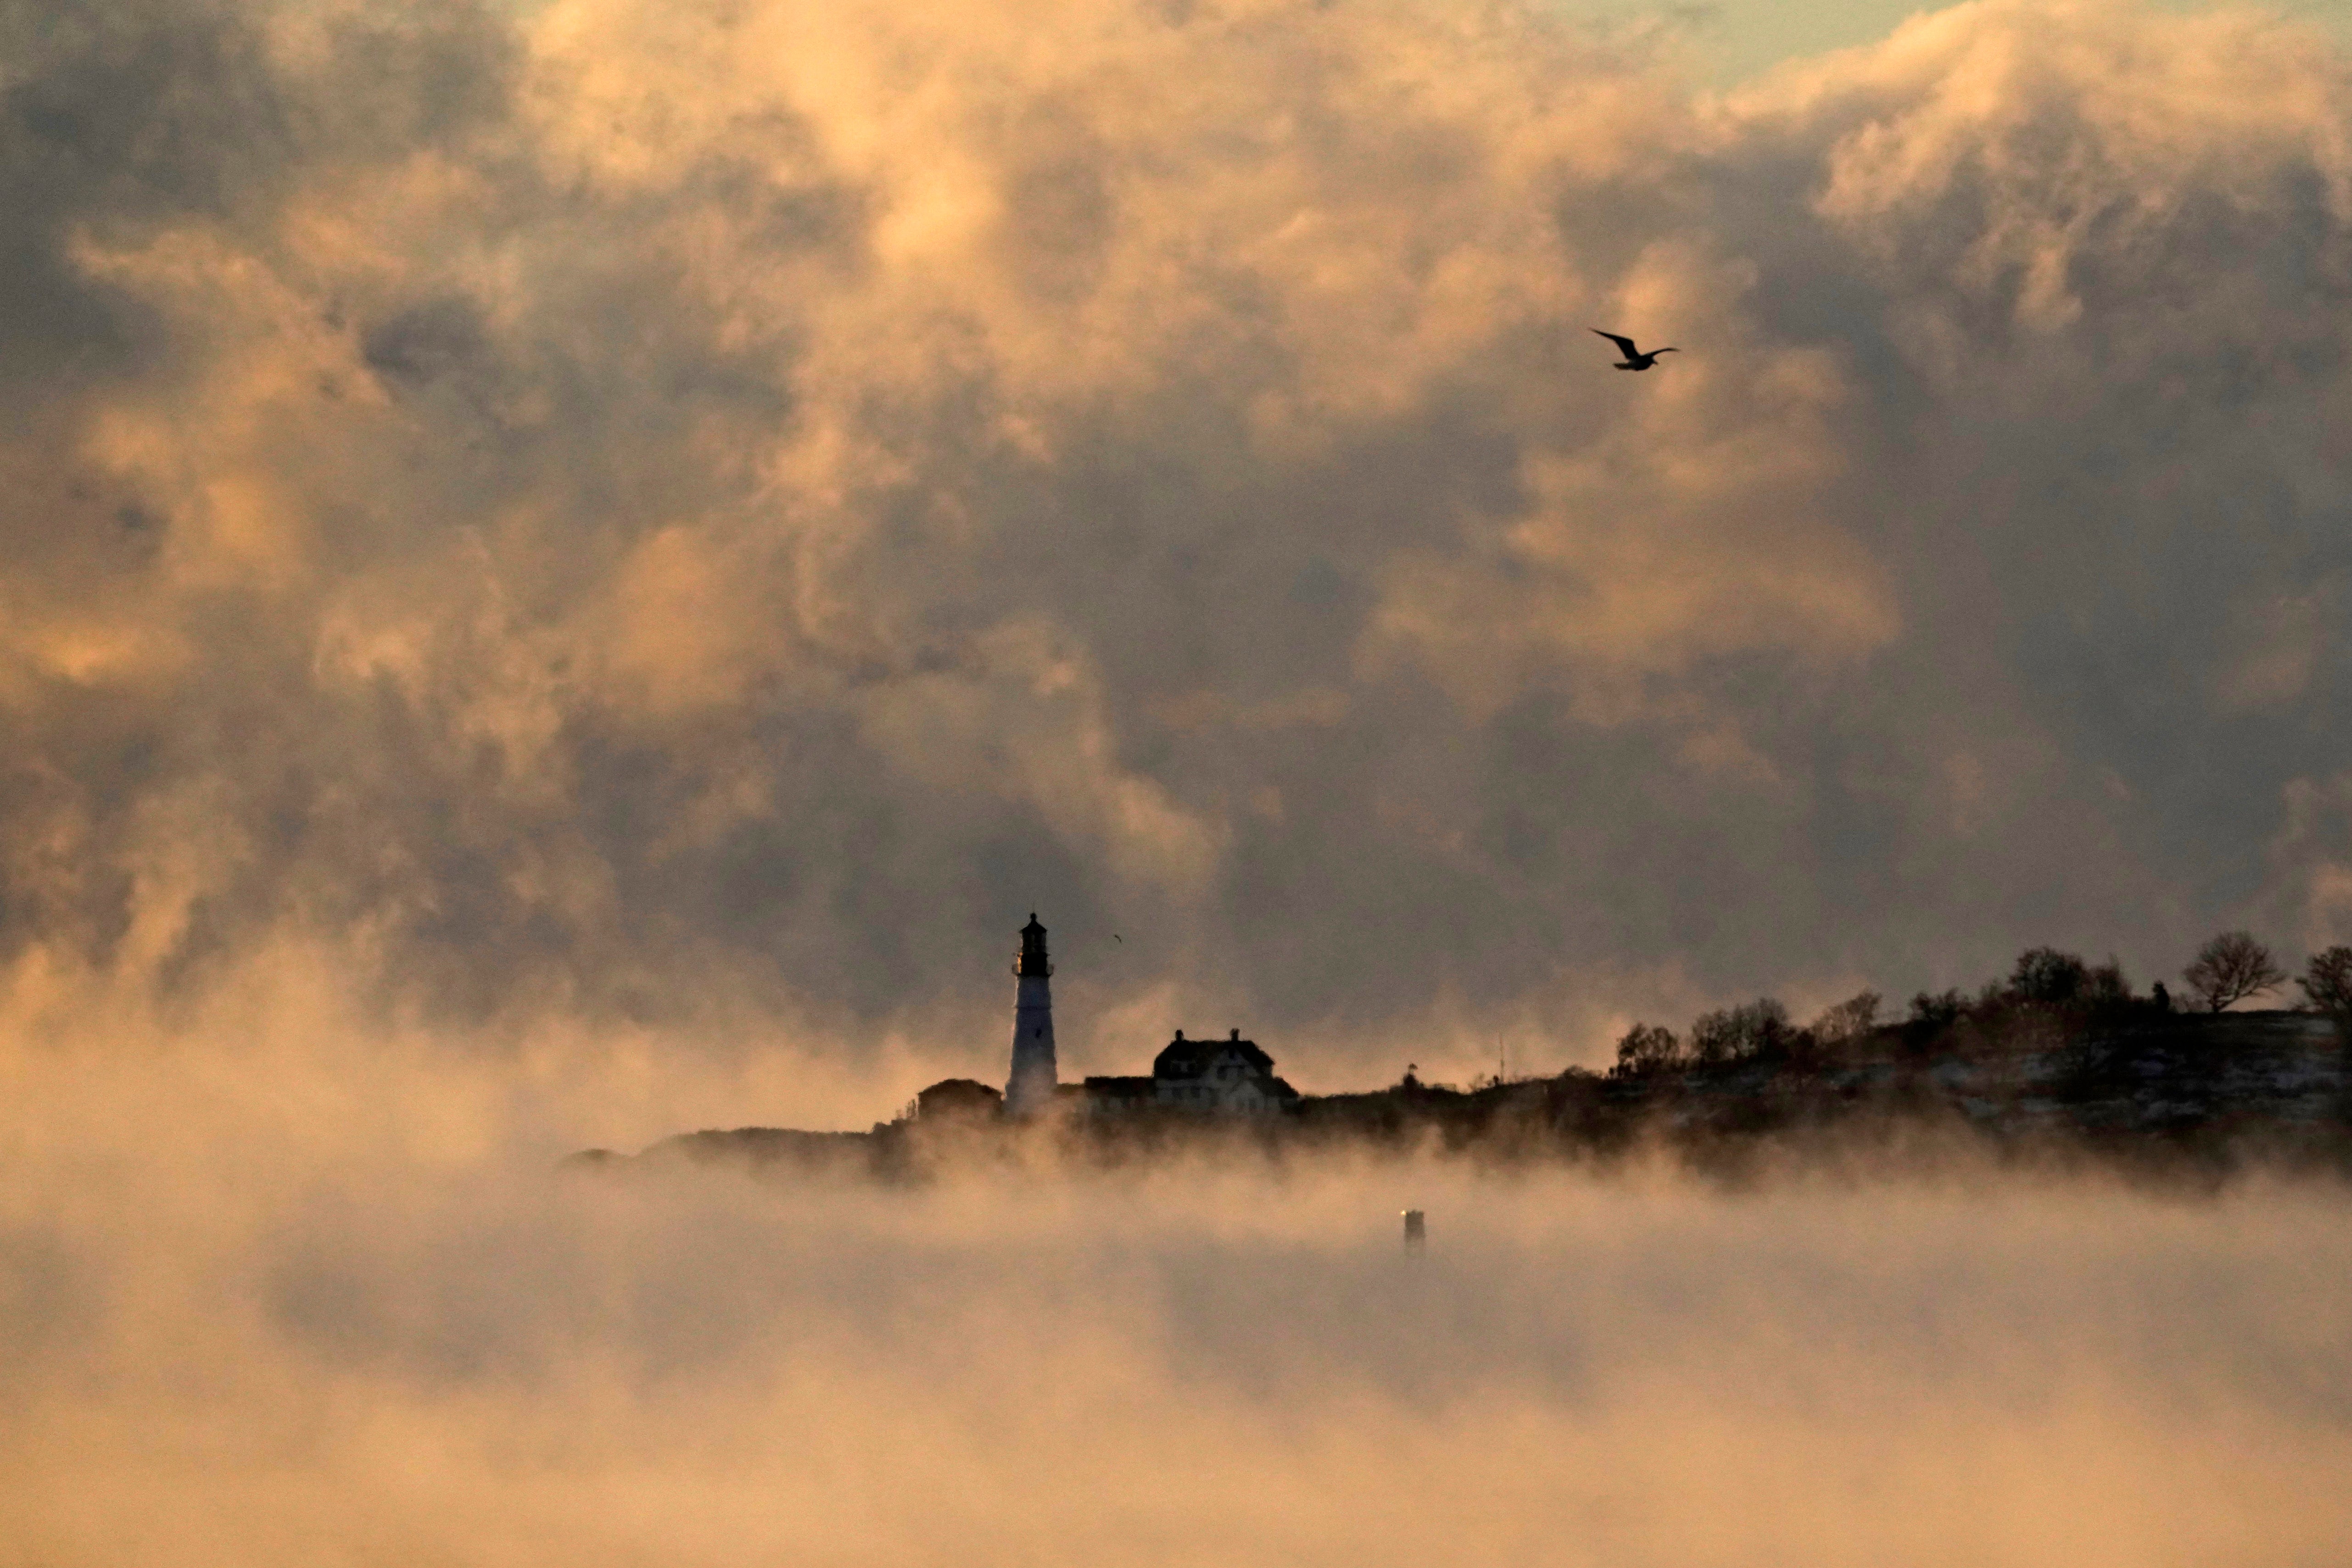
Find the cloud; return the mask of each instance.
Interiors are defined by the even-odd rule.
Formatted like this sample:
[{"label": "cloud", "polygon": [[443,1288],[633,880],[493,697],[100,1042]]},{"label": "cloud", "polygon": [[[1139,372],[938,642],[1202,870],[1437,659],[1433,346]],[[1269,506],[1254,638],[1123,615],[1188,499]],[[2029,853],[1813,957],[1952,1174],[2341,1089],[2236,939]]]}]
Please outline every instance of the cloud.
[{"label": "cloud", "polygon": [[[2049,939],[2168,970],[2206,929],[2291,900],[2301,870],[2274,855],[2291,782],[2341,775],[2343,472],[2352,125],[2344,61],[2319,36],[2248,16],[1978,2],[1717,99],[1694,94],[1671,58],[1505,6],[1041,4],[803,7],[569,0],[527,8],[155,4],[11,16],[0,184],[22,221],[0,266],[7,511],[0,685],[13,744],[0,785],[0,952],[28,998],[65,974],[168,1009],[294,947],[334,950],[363,1013],[519,1039],[552,1019],[758,1041],[788,1019],[812,1060],[937,1030],[940,1059],[992,1070],[1008,933],[1034,907],[1074,944],[1118,928],[1133,947],[1064,1024],[1074,1059],[1117,1066],[1150,1042],[1093,1031],[1140,1005],[1234,1017],[1328,1077],[1526,1027],[1545,1066],[1595,1052],[1606,1019],[1758,992],[1955,983]],[[1594,325],[1683,348],[1645,376],[1610,372]]]}]

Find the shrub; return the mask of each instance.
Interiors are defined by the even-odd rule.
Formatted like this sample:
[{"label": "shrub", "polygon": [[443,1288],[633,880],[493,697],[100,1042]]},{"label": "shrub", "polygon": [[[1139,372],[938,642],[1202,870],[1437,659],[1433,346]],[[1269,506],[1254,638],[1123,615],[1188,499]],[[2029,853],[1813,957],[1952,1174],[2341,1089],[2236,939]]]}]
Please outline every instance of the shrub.
[{"label": "shrub", "polygon": [[1768,998],[1733,1008],[1703,1014],[1692,1026],[1690,1046],[1693,1058],[1703,1064],[1727,1063],[1791,1053],[1798,1042],[1798,1032],[1790,1028],[1784,1004]]},{"label": "shrub", "polygon": [[2131,987],[2117,960],[2111,955],[2106,961],[2090,969],[2081,992],[2084,998],[2098,1006],[2110,1007],[2130,1002],[2134,999]]},{"label": "shrub", "polygon": [[2073,1001],[2084,991],[2091,980],[2091,971],[2081,956],[2047,946],[2030,948],[2020,955],[2013,967],[2008,988],[2019,1001],[2056,1005]]},{"label": "shrub", "polygon": [[1882,998],[1876,991],[1865,990],[1825,1010],[1809,1029],[1819,1042],[1826,1046],[1840,1046],[1848,1044],[1868,1034],[1874,1026]]},{"label": "shrub", "polygon": [[1904,1046],[1907,1052],[1925,1052],[1951,1031],[1967,1013],[1968,1003],[1959,991],[1955,988],[1939,993],[1918,992],[1911,1000],[1909,1014],[1902,1026]]},{"label": "shrub", "polygon": [[1957,988],[1948,988],[1941,993],[1917,993],[1911,1000],[1909,1017],[1906,1024],[1906,1030],[1915,1030],[1931,1033],[1941,1032],[1956,1024],[1966,1009],[1967,1001]]}]

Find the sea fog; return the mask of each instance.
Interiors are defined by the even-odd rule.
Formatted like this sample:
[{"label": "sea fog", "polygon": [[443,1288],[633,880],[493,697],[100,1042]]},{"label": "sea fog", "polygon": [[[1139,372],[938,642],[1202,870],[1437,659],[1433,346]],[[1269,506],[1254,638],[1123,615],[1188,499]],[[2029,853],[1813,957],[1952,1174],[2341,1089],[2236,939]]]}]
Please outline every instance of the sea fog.
[{"label": "sea fog", "polygon": [[[2250,1177],[2200,1195],[1945,1160],[1766,1173],[1734,1188],[1639,1158],[1611,1173],[1546,1166],[1501,1175],[1435,1157],[1167,1166],[1093,1176],[1034,1166],[917,1189],[767,1183],[720,1171],[620,1179],[557,1171],[563,1124],[613,1085],[516,1091],[538,1068],[386,1050],[326,1074],[287,1056],[158,1048],[106,1058],[16,1056],[0,1207],[0,1562],[48,1568],[303,1564],[961,1563],[2278,1564],[2333,1563],[2352,1533],[2352,1205],[2340,1184]],[[1427,1250],[1402,1249],[1399,1210],[1428,1212]]]}]

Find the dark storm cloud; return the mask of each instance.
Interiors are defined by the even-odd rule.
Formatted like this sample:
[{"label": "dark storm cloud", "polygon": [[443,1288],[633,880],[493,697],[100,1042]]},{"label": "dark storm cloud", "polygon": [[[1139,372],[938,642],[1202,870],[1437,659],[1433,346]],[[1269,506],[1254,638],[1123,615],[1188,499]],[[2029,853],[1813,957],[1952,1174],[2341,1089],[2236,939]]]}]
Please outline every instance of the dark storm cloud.
[{"label": "dark storm cloud", "polygon": [[[1180,1021],[1314,1041],[1333,1079],[1401,1039],[1509,1027],[1564,1061],[1628,1009],[1967,979],[2046,939],[2164,969],[2209,925],[2258,916],[2288,946],[2345,935],[2343,643],[2350,115],[2343,61],[2312,38],[2244,20],[1977,5],[1705,105],[1670,72],[1506,11],[1472,23],[1410,7],[832,11],[577,2],[507,14],[176,5],[12,11],[0,176],[20,219],[0,260],[0,396],[24,413],[9,443],[0,936],[35,1009],[100,993],[191,994],[285,942],[325,944],[352,992],[392,1017],[682,1020],[720,1006],[852,1040],[995,1009],[1006,934],[1034,906],[1067,942],[1073,1052],[1108,1064]],[[1654,374],[1616,375],[1588,325],[1683,345]]]}]

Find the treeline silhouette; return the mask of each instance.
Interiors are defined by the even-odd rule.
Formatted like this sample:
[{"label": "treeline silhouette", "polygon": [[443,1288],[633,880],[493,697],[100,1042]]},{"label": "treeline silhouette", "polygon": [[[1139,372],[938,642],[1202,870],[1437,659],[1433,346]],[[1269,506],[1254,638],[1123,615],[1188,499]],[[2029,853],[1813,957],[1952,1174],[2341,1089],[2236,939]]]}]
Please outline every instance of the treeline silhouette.
[{"label": "treeline silhouette", "polygon": [[1635,1147],[1667,1146],[1697,1166],[1735,1168],[1772,1154],[1862,1146],[1948,1149],[1955,1139],[2002,1155],[2084,1157],[2210,1175],[2253,1161],[2323,1166],[2352,1173],[2352,946],[2332,946],[2307,961],[2294,1009],[2237,1009],[2289,979],[2267,948],[2246,931],[2227,931],[2208,941],[2181,973],[2179,997],[2160,981],[2140,993],[2112,958],[2099,964],[2048,946],[2021,952],[2008,974],[1976,989],[1917,993],[1901,1016],[1885,1017],[1881,996],[1865,989],[1800,1026],[1772,997],[1702,1013],[1684,1033],[1643,1021],[1625,1030],[1610,1068],[1521,1082],[1482,1081],[1465,1090],[1420,1082],[1412,1073],[1379,1094],[1316,1097],[1301,1107],[1301,1130],[1360,1139],[1417,1140],[1479,1157],[1511,1158],[1538,1151],[1604,1157]]},{"label": "treeline silhouette", "polygon": [[[1637,1021],[1619,1041],[1613,1075],[1635,1076],[1749,1061],[1828,1062],[1853,1052],[1854,1046],[1895,1043],[1916,1052],[1948,1045],[2032,1044],[2160,1026],[2185,1005],[2212,1015],[2281,988],[2289,977],[2268,948],[2247,931],[2232,930],[2212,936],[2181,971],[2187,998],[2178,1001],[2160,980],[2145,996],[2135,992],[2115,958],[2095,966],[2075,954],[2041,946],[2021,953],[2005,979],[1987,981],[1972,997],[1957,989],[1914,995],[1907,1017],[1882,1028],[1880,994],[1867,989],[1829,1009],[1806,1028],[1794,1027],[1782,1003],[1770,998],[1702,1014],[1682,1038],[1667,1029]],[[2299,980],[2305,1011],[2341,1023],[2352,1015],[2352,946],[2334,946],[2312,956]]]}]

